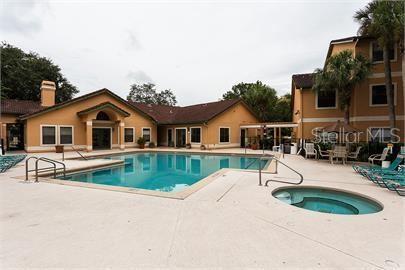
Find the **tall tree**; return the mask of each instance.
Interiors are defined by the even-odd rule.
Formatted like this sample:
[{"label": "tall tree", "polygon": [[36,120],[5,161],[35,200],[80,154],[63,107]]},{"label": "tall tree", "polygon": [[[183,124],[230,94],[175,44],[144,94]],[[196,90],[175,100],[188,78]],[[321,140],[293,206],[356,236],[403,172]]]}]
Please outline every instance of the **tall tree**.
[{"label": "tall tree", "polygon": [[387,95],[387,101],[389,109],[389,120],[391,128],[395,128],[396,122],[394,98],[394,93],[392,85],[391,65],[389,51],[396,44],[402,43],[404,38],[404,23],[405,19],[404,6],[405,1],[383,0],[385,1],[373,0],[364,8],[359,10],[355,13],[354,18],[360,25],[358,32],[360,35],[369,36],[377,39],[379,45],[383,51],[383,56],[385,76],[385,83]]},{"label": "tall tree", "polygon": [[161,91],[162,92],[156,94],[156,100],[157,104],[174,106],[175,105],[177,104],[177,100],[175,95],[174,94],[170,89],[168,89]]},{"label": "tall tree", "polygon": [[290,122],[292,120],[291,101],[291,94],[286,94],[278,98],[276,105],[275,113],[275,117],[274,121],[286,122]]},{"label": "tall tree", "polygon": [[332,90],[337,91],[338,95],[339,107],[345,112],[344,119],[345,123],[348,124],[350,117],[350,108],[352,93],[356,85],[365,79],[370,74],[371,66],[370,62],[365,57],[360,54],[353,57],[353,54],[351,50],[345,50],[341,52],[331,56],[327,60],[324,69],[318,69],[314,72],[316,73],[313,88],[316,91],[328,91]]},{"label": "tall tree", "polygon": [[69,100],[73,98],[73,96],[79,92],[76,87],[69,82],[63,75],[60,68],[49,59],[32,52],[27,53],[20,49],[7,43],[3,42],[0,47],[1,53],[1,97],[3,98],[40,101],[40,86],[42,80],[47,80],[55,82],[56,86],[56,102],[61,102]]},{"label": "tall tree", "polygon": [[164,90],[160,92],[157,91],[154,84],[150,83],[143,84],[135,84],[131,85],[129,95],[128,93],[127,99],[131,101],[136,102],[151,104],[168,105],[173,106],[177,104],[176,96],[174,94],[170,89]]},{"label": "tall tree", "polygon": [[249,105],[262,121],[275,121],[275,109],[277,101],[278,100],[276,90],[264,84],[260,80],[255,83],[243,83],[243,82],[233,86],[231,90],[223,94],[223,99],[228,99],[241,98]]}]

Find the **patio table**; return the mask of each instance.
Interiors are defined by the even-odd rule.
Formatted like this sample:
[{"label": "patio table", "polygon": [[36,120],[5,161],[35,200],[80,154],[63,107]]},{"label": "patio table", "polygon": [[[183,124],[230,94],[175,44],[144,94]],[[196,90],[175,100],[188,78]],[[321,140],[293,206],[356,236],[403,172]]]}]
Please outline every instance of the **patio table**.
[{"label": "patio table", "polygon": [[345,150],[339,149],[338,151],[335,149],[331,150],[327,150],[329,153],[329,160],[331,164],[334,164],[333,161],[334,158],[341,158],[342,160],[343,165],[347,164],[346,163],[348,152]]}]

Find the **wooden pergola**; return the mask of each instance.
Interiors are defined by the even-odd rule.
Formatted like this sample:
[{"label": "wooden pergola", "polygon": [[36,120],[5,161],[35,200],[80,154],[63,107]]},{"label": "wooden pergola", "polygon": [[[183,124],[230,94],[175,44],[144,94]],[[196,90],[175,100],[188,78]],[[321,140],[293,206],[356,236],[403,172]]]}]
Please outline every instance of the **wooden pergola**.
[{"label": "wooden pergola", "polygon": [[298,123],[288,122],[269,122],[267,123],[260,123],[244,124],[240,125],[240,129],[260,129],[262,133],[261,132],[261,136],[265,136],[269,133],[268,129],[273,129],[273,133],[274,135],[273,137],[274,145],[277,145],[277,136],[279,140],[278,142],[280,146],[282,141],[281,130],[283,128],[291,128],[298,127]]}]

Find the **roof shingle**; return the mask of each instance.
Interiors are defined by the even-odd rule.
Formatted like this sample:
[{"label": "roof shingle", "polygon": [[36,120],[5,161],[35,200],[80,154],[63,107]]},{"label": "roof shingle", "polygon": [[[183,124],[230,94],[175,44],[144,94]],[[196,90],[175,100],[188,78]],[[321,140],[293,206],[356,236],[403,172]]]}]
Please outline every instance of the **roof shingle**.
[{"label": "roof shingle", "polygon": [[225,100],[182,107],[174,106],[161,105],[149,104],[130,102],[131,103],[140,110],[149,115],[157,122],[160,124],[186,124],[207,122],[208,121],[229,108],[234,105],[241,101],[241,99],[234,99],[232,100]]},{"label": "roof shingle", "polygon": [[6,99],[2,99],[1,102],[1,113],[4,114],[9,114],[22,115],[24,114],[36,112],[42,109],[43,109],[40,102],[39,101],[23,100]]},{"label": "roof shingle", "polygon": [[294,83],[297,88],[312,88],[313,84],[314,77],[315,73],[308,73],[304,74],[294,74],[292,77],[292,79]]}]

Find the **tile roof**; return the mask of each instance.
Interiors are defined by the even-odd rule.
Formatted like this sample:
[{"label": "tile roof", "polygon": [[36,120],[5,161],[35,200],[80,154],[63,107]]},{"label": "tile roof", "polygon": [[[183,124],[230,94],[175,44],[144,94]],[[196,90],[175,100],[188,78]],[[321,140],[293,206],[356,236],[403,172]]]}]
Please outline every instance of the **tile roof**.
[{"label": "tile roof", "polygon": [[[153,104],[137,103],[125,100],[115,94],[107,89],[101,89],[90,93],[55,105],[50,107],[40,107],[39,102],[23,101],[29,103],[38,105],[36,106],[31,105],[29,106],[19,106],[26,108],[32,108],[23,110],[22,108],[19,113],[21,121],[22,120],[62,108],[78,101],[87,99],[100,94],[105,93],[109,94],[120,101],[124,103],[160,124],[183,124],[202,123],[210,120],[239,102],[243,102],[241,99],[225,100],[182,107],[176,106],[159,105]],[[18,106],[11,105],[14,110],[18,110]],[[10,100],[10,103],[19,102],[15,100]],[[98,105],[105,105],[103,102]],[[3,111],[3,105],[2,107],[2,113]],[[84,110],[82,113],[88,110]]]},{"label": "tile roof", "polygon": [[231,100],[224,100],[215,102],[205,103],[182,107],[175,106],[159,105],[130,102],[134,105],[145,113],[150,115],[154,120],[160,124],[184,124],[201,123],[206,122],[238,103],[241,102],[241,99],[235,99]]},{"label": "tile roof", "polygon": [[2,99],[1,102],[1,113],[5,114],[9,114],[22,115],[24,114],[36,112],[43,109],[40,102],[39,101],[23,100],[6,99]]},{"label": "tile roof", "polygon": [[315,73],[308,73],[304,74],[294,74],[292,77],[292,79],[294,83],[297,88],[312,88],[313,84],[314,76]]},{"label": "tile roof", "polygon": [[42,114],[68,106],[73,103],[88,99],[89,98],[102,94],[107,94],[111,96],[117,100],[132,107],[134,110],[138,111],[143,114],[145,114],[147,117],[152,118],[147,114],[146,114],[142,111],[141,111],[130,103],[109,90],[105,88],[98,90],[89,93],[72,99],[67,101],[62,102],[50,107],[43,107],[43,109],[22,115],[20,117],[21,120],[23,120]]},{"label": "tile roof", "polygon": [[368,39],[373,39],[372,37],[368,36],[353,36],[349,37],[343,38],[333,40],[330,42],[331,44],[338,43],[351,42],[359,40]]},{"label": "tile roof", "polygon": [[113,104],[112,103],[107,101],[108,102],[104,102],[81,111],[77,112],[77,115],[84,115],[94,111],[106,109],[105,108],[113,109],[112,110],[126,117],[128,117],[130,114],[126,111]]}]

